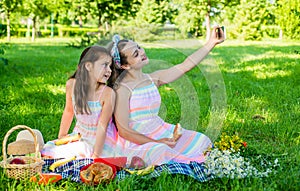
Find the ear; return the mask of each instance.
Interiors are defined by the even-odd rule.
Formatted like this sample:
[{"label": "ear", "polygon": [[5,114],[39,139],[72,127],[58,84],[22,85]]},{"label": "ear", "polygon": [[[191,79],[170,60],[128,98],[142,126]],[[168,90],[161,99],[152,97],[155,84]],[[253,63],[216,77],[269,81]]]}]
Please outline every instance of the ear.
[{"label": "ear", "polygon": [[127,64],[125,65],[121,65],[121,68],[125,70],[129,70],[130,68],[131,67]]},{"label": "ear", "polygon": [[85,65],[86,70],[90,72],[93,66],[94,65],[90,62],[86,62]]}]

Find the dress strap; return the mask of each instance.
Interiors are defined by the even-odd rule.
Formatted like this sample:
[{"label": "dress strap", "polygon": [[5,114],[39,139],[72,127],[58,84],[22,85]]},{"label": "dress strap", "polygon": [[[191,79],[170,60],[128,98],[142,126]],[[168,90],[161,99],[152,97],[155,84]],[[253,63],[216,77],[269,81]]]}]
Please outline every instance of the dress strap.
[{"label": "dress strap", "polygon": [[133,90],[126,84],[121,82],[122,83],[118,83],[123,86],[124,86],[131,91]]},{"label": "dress strap", "polygon": [[99,99],[100,100],[103,93],[107,86],[105,84],[104,86],[101,90],[100,92]]},{"label": "dress strap", "polygon": [[149,74],[146,74],[148,78],[149,78],[152,83],[154,83],[153,79],[152,78]]}]

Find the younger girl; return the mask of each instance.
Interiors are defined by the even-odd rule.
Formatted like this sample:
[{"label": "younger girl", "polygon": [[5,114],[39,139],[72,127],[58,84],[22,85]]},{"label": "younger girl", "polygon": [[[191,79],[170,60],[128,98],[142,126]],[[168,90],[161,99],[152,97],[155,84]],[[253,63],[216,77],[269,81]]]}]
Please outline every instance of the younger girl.
[{"label": "younger girl", "polygon": [[209,138],[203,134],[194,131],[183,129],[181,137],[176,142],[173,138],[173,133],[175,126],[166,122],[158,116],[161,99],[157,87],[171,82],[179,78],[202,61],[216,45],[224,41],[223,30],[218,37],[217,28],[215,27],[208,42],[201,48],[191,55],[183,62],[170,68],[163,70],[159,70],[149,74],[142,73],[142,68],[150,62],[144,50],[136,42],[129,40],[120,40],[118,36],[114,36],[112,44],[110,48],[114,60],[112,77],[110,83],[115,85],[116,95],[115,120],[119,135],[127,140],[124,145],[124,151],[127,152],[127,156],[137,155],[145,161],[147,165],[158,165],[172,161],[186,163],[193,161],[200,162],[204,162],[204,153],[212,144]]},{"label": "younger girl", "polygon": [[74,134],[80,133],[81,137],[80,141],[70,143],[63,145],[55,145],[55,140],[47,143],[41,153],[43,157],[60,158],[66,158],[76,156],[79,158],[85,158],[110,157],[118,155],[112,148],[115,147],[117,131],[111,120],[115,102],[115,94],[113,90],[105,85],[111,74],[111,68],[112,58],[106,48],[98,46],[91,46],[84,50],[81,55],[77,71],[69,79],[66,84],[66,103],[61,122],[58,137],[60,139],[68,135],[74,114],[76,118],[76,124],[73,131]]}]

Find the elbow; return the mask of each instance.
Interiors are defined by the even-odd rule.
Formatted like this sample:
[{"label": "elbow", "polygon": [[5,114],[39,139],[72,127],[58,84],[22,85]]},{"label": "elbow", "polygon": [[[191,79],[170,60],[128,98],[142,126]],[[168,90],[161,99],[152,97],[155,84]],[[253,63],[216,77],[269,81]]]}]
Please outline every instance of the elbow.
[{"label": "elbow", "polygon": [[129,132],[125,130],[121,129],[118,129],[118,132],[121,137],[127,140],[131,140],[131,137]]}]

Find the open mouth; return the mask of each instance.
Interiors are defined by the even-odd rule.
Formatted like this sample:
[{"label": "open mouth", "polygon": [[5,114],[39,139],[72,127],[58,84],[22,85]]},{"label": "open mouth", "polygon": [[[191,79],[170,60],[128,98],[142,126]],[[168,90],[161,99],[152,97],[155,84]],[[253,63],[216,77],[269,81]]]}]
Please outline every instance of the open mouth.
[{"label": "open mouth", "polygon": [[147,60],[147,56],[145,54],[142,58],[142,61]]},{"label": "open mouth", "polygon": [[104,76],[105,78],[109,78],[110,76],[110,74],[105,74]]}]

